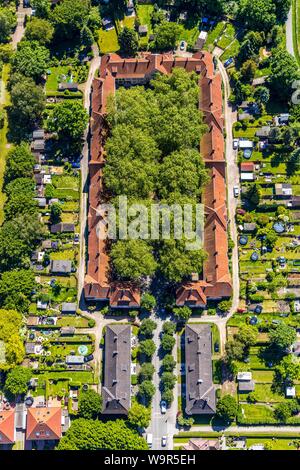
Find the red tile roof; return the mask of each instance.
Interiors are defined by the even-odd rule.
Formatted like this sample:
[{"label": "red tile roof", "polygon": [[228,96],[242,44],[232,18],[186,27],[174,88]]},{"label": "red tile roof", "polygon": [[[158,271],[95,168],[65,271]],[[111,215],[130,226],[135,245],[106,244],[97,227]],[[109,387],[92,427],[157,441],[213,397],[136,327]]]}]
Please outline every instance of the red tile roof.
[{"label": "red tile roof", "polygon": [[57,440],[61,438],[62,432],[62,411],[60,407],[42,407],[40,408],[28,408],[27,415],[26,440]]},{"label": "red tile roof", "polygon": [[13,444],[15,441],[15,413],[14,409],[9,409],[11,410],[6,410],[0,411],[0,445],[3,444]]},{"label": "red tile roof", "polygon": [[131,284],[120,284],[116,287],[111,286],[108,279],[109,261],[105,242],[97,237],[97,228],[102,215],[97,213],[97,207],[104,197],[102,190],[102,168],[104,161],[104,146],[107,133],[105,115],[109,96],[115,93],[116,80],[145,84],[158,72],[165,74],[171,73],[174,67],[183,67],[186,71],[199,73],[199,86],[201,90],[200,105],[208,131],[202,138],[200,147],[205,162],[211,174],[211,178],[205,189],[204,199],[206,216],[204,246],[208,254],[204,267],[204,281],[181,286],[177,293],[177,304],[194,303],[198,306],[206,305],[206,297],[218,298],[231,295],[231,285],[228,262],[225,171],[222,102],[221,77],[214,74],[214,67],[211,54],[204,52],[199,52],[188,58],[175,57],[171,54],[155,54],[145,53],[141,58],[124,59],[116,54],[102,56],[99,77],[95,78],[93,84],[91,130],[92,134],[91,145],[89,204],[88,226],[89,230],[88,243],[88,268],[85,280],[84,292],[87,299],[109,300],[112,307],[139,306],[140,300],[138,289]]}]

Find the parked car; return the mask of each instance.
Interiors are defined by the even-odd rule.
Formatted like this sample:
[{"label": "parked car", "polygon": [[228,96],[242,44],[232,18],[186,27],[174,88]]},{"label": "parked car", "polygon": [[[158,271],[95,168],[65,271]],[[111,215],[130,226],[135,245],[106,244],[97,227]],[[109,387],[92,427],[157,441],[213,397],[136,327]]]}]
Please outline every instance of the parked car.
[{"label": "parked car", "polygon": [[161,443],[162,447],[166,447],[167,443],[167,436],[162,436],[162,438]]},{"label": "parked car", "polygon": [[149,448],[152,448],[153,440],[153,435],[151,434],[147,434],[146,440]]},{"label": "parked car", "polygon": [[164,414],[167,412],[167,405],[166,401],[162,400],[160,404],[161,409],[161,413]]},{"label": "parked car", "polygon": [[234,59],[232,57],[228,59],[224,62],[224,66],[227,67],[233,63]]},{"label": "parked car", "polygon": [[92,354],[85,356],[84,359],[85,362],[89,362],[93,360],[94,358],[93,354]]},{"label": "parked car", "polygon": [[239,195],[239,188],[238,186],[234,186],[233,189],[233,193],[235,198],[236,196],[236,199]]},{"label": "parked car", "polygon": [[233,148],[234,150],[238,149],[239,143],[239,139],[233,139]]}]

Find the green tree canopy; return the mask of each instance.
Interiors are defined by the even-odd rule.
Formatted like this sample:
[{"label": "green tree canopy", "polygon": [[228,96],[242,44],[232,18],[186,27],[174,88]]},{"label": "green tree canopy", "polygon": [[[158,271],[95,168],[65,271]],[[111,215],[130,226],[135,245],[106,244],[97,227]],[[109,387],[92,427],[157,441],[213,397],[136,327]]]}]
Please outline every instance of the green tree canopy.
[{"label": "green tree canopy", "polygon": [[192,311],[189,307],[185,306],[183,307],[178,307],[173,309],[173,312],[175,316],[178,320],[181,320],[188,321],[192,313]]},{"label": "green tree canopy", "polygon": [[140,341],[140,352],[145,355],[149,358],[151,358],[155,352],[156,350],[156,346],[153,340],[151,339],[145,339],[147,340]]},{"label": "green tree canopy", "polygon": [[32,377],[32,373],[31,369],[21,366],[17,366],[10,371],[7,375],[5,382],[5,391],[13,395],[26,394],[28,387],[28,383],[31,377]]},{"label": "green tree canopy", "polygon": [[140,369],[139,374],[139,380],[141,383],[146,380],[150,380],[151,382],[154,373],[155,371],[155,369],[152,363],[143,363]]},{"label": "green tree canopy", "polygon": [[8,8],[4,8],[0,7],[0,41],[1,43],[5,43],[9,41],[10,37],[11,34],[17,23],[16,16],[12,9]]},{"label": "green tree canopy", "polygon": [[179,39],[182,29],[177,23],[163,21],[156,26],[155,31],[155,36],[154,45],[155,49],[161,51],[165,51],[175,49],[176,44]]},{"label": "green tree canopy", "polygon": [[276,9],[274,3],[270,0],[241,0],[238,15],[239,20],[243,22],[242,23],[247,25],[248,29],[255,31],[268,31],[275,25],[276,21]]},{"label": "green tree canopy", "polygon": [[17,50],[13,58],[12,64],[14,72],[18,72],[24,76],[32,78],[36,81],[40,80],[42,75],[45,73],[49,65],[49,61],[50,57],[49,50],[45,47],[41,45],[36,41],[21,41],[18,46]]},{"label": "green tree canopy", "polygon": [[138,50],[138,40],[137,33],[133,30],[125,26],[121,31],[118,36],[118,40],[120,47],[121,51],[125,54],[129,56],[135,56]]},{"label": "green tree canopy", "polygon": [[31,296],[32,292],[36,286],[34,272],[30,270],[20,269],[22,270],[14,270],[5,272],[1,275],[0,282],[0,306],[11,310],[15,309],[19,311],[24,313],[28,309],[30,296]]},{"label": "green tree canopy", "polygon": [[4,223],[0,228],[0,272],[16,268],[29,267],[29,256],[45,234],[45,228],[40,222],[37,217],[33,217],[26,214]]},{"label": "green tree canopy", "polygon": [[162,361],[162,366],[164,371],[168,372],[172,372],[176,366],[176,362],[174,358],[171,354],[166,354],[168,355],[165,355]]},{"label": "green tree canopy", "polygon": [[161,341],[161,345],[162,349],[166,352],[170,352],[172,351],[176,341],[174,337],[165,333],[164,334]]},{"label": "green tree canopy", "polygon": [[272,345],[277,348],[283,351],[290,347],[296,340],[297,335],[295,329],[291,327],[284,323],[280,323],[276,328],[272,329],[269,333],[269,339]]},{"label": "green tree canopy", "polygon": [[88,114],[80,101],[68,100],[64,100],[56,105],[48,121],[48,127],[50,131],[58,133],[59,143],[62,149],[66,152],[77,153],[82,147],[84,134],[88,121]]},{"label": "green tree canopy", "polygon": [[124,420],[120,420],[103,422],[79,418],[81,419],[73,420],[70,428],[60,441],[57,447],[58,450],[146,450],[148,447],[146,442],[143,438],[139,436],[137,432],[129,428]]},{"label": "green tree canopy", "polygon": [[128,413],[128,420],[131,425],[138,428],[147,428],[150,422],[151,416],[151,409],[144,406],[136,402],[134,402],[131,407]]},{"label": "green tree canopy", "polygon": [[142,321],[139,332],[142,335],[146,337],[150,337],[150,339],[153,335],[153,332],[156,328],[157,327],[157,323],[151,319],[149,318],[147,318]]},{"label": "green tree canopy", "polygon": [[27,178],[32,177],[33,173],[33,167],[35,163],[35,159],[33,155],[30,151],[28,145],[23,143],[9,151],[6,161],[5,176],[5,184],[17,178]]},{"label": "green tree canopy", "polygon": [[71,38],[79,37],[80,32],[85,24],[87,23],[89,14],[90,4],[90,0],[64,0],[57,4],[50,14],[50,19],[55,29],[55,34],[58,40],[68,40]]},{"label": "green tree canopy", "polygon": [[90,419],[96,419],[100,414],[102,410],[102,399],[100,395],[95,391],[89,388],[89,390],[81,392],[79,398],[78,414],[81,418]]},{"label": "green tree canopy", "polygon": [[236,400],[233,396],[229,395],[225,395],[220,399],[219,399],[217,404],[216,411],[217,415],[225,421],[228,422],[228,421],[232,421],[236,418],[238,411],[238,404]]},{"label": "green tree canopy", "polygon": [[17,364],[19,364],[23,361],[25,354],[25,350],[23,340],[20,334],[20,332],[22,325],[22,317],[21,313],[14,310],[6,310],[0,309],[0,340],[4,342],[5,348],[5,361],[0,362],[0,370],[7,370],[11,368]]},{"label": "green tree canopy", "polygon": [[271,66],[271,74],[269,78],[269,83],[272,91],[275,96],[285,102],[291,100],[294,90],[293,85],[294,81],[299,80],[300,75],[295,58],[282,48],[278,48],[274,50],[270,60]]},{"label": "green tree canopy", "polygon": [[143,382],[139,384],[138,395],[140,398],[141,399],[146,401],[146,403],[149,403],[154,395],[156,390],[156,389],[152,381],[148,380],[144,380]]},{"label": "green tree canopy", "polygon": [[148,276],[154,274],[156,267],[156,263],[153,256],[151,247],[143,240],[127,240],[125,241],[119,241],[113,245],[110,254],[113,266],[118,276],[125,279],[132,279],[137,280],[144,276]]},{"label": "green tree canopy", "polygon": [[39,18],[47,18],[49,17],[51,4],[50,0],[31,0],[32,9],[33,8],[34,8],[36,12],[35,15]]},{"label": "green tree canopy", "polygon": [[46,45],[50,43],[52,39],[54,33],[54,29],[51,23],[45,19],[34,17],[26,24],[25,36],[26,40],[31,41],[36,41],[42,45]]},{"label": "green tree canopy", "polygon": [[36,124],[40,123],[45,106],[45,95],[42,86],[36,86],[35,82],[30,78],[22,77],[22,80],[14,84],[11,89],[11,106],[9,109],[9,124],[11,133],[18,140],[22,140],[23,137],[27,138],[29,132],[31,132]]}]

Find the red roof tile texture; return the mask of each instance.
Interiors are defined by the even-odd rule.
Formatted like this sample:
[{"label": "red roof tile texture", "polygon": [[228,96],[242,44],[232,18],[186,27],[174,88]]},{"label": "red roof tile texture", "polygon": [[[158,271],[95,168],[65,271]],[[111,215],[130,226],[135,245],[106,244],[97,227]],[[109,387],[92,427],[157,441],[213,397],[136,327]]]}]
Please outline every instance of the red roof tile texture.
[{"label": "red roof tile texture", "polygon": [[3,444],[13,444],[15,441],[15,413],[14,409],[9,409],[11,410],[6,410],[0,411],[0,445]]},{"label": "red roof tile texture", "polygon": [[211,179],[206,188],[204,198],[206,216],[204,242],[204,247],[208,254],[204,267],[204,281],[186,284],[177,291],[177,305],[192,304],[199,306],[205,305],[208,297],[216,298],[231,296],[231,287],[228,262],[225,171],[222,103],[221,76],[214,74],[214,67],[211,54],[199,52],[188,58],[175,57],[171,54],[153,54],[145,53],[141,58],[124,59],[116,54],[102,56],[99,78],[95,78],[93,85],[91,130],[92,134],[91,145],[88,229],[88,266],[84,289],[87,300],[109,300],[112,307],[138,307],[140,303],[139,290],[130,284],[110,284],[108,277],[109,263],[105,240],[99,240],[97,232],[102,217],[97,210],[98,205],[103,202],[102,183],[102,169],[104,162],[104,146],[107,133],[105,117],[109,96],[115,93],[116,81],[131,84],[146,84],[157,73],[170,74],[174,67],[181,67],[190,72],[194,71],[199,75],[200,99],[200,108],[204,115],[204,120],[208,127],[208,132],[203,136],[200,147],[208,169],[211,173]]},{"label": "red roof tile texture", "polygon": [[57,407],[41,407],[37,408],[28,408],[27,415],[26,440],[57,440],[61,438],[62,432],[62,412],[61,408]]}]

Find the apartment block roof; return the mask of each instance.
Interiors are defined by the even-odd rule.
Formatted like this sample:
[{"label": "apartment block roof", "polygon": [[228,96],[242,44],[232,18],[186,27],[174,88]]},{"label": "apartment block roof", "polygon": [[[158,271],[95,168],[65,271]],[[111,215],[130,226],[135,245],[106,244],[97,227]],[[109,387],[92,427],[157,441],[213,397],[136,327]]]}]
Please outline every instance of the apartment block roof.
[{"label": "apartment block roof", "polygon": [[186,325],[185,334],[185,353],[186,375],[186,413],[190,415],[193,414],[214,414],[216,410],[216,403],[215,390],[212,377],[212,345],[211,326],[206,324]]},{"label": "apartment block roof", "polygon": [[105,351],[104,384],[102,388],[103,404],[103,414],[114,415],[127,414],[129,410],[131,402],[131,325],[108,325],[106,329],[105,338]]}]

